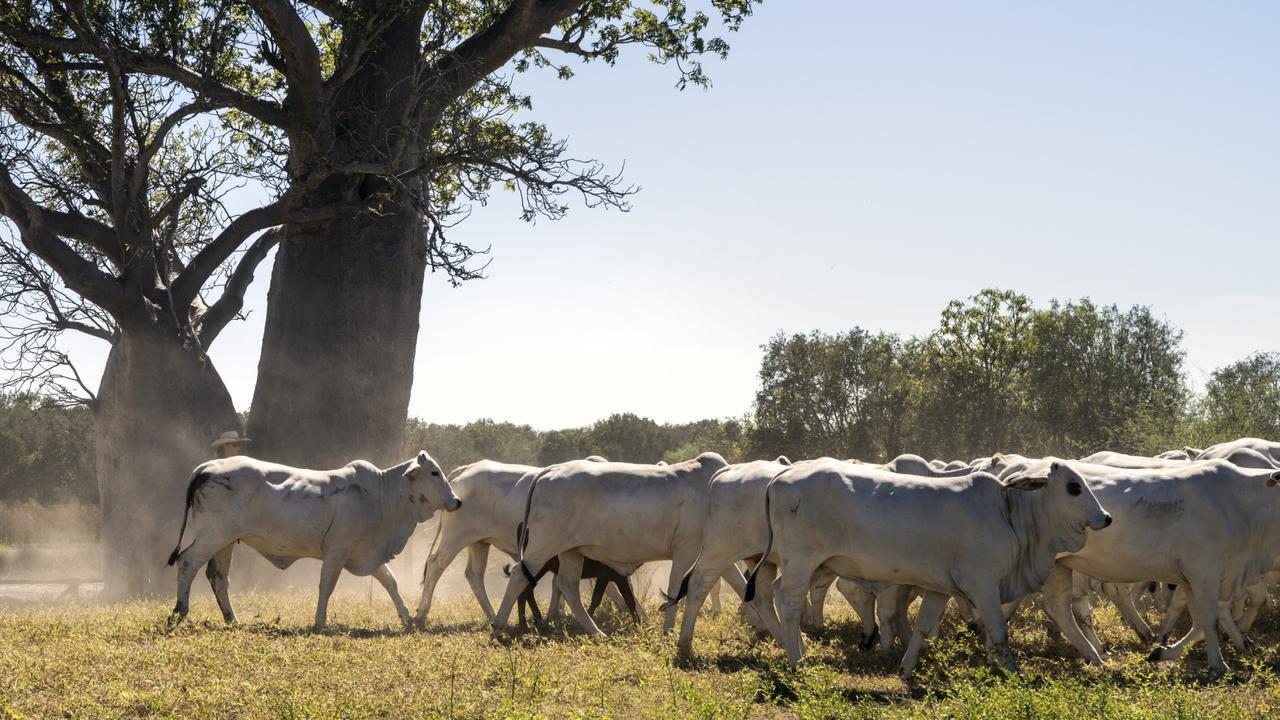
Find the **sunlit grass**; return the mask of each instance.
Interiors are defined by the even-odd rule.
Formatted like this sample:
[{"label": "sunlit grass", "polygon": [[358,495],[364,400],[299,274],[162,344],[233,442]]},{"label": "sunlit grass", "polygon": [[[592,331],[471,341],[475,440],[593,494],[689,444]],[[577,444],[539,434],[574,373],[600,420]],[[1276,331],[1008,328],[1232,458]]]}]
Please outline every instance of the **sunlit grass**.
[{"label": "sunlit grass", "polygon": [[650,607],[647,625],[637,628],[611,614],[603,619],[608,639],[588,640],[562,624],[546,634],[501,642],[492,639],[473,600],[461,597],[436,606],[427,632],[402,633],[388,601],[349,594],[334,598],[329,632],[310,632],[314,596],[235,594],[240,625],[225,627],[211,598],[196,599],[189,622],[170,632],[165,625],[170,602],[142,602],[112,606],[66,606],[0,612],[0,714],[18,717],[232,717],[241,718],[436,717],[685,717],[708,718],[1011,717],[1280,718],[1280,617],[1269,609],[1251,634],[1260,648],[1248,657],[1227,651],[1235,673],[1221,681],[1208,678],[1198,646],[1183,663],[1147,664],[1145,647],[1124,630],[1108,606],[1095,610],[1096,625],[1117,656],[1103,668],[1086,667],[1063,641],[1050,639],[1041,612],[1023,612],[1012,633],[1025,677],[1005,678],[988,668],[980,640],[951,619],[922,662],[917,688],[897,679],[898,653],[859,652],[854,639],[859,627],[844,603],[830,601],[826,632],[810,641],[808,655],[798,671],[790,671],[779,647],[756,638],[732,610],[702,618],[692,663],[676,660],[673,640],[658,633],[659,614]]}]

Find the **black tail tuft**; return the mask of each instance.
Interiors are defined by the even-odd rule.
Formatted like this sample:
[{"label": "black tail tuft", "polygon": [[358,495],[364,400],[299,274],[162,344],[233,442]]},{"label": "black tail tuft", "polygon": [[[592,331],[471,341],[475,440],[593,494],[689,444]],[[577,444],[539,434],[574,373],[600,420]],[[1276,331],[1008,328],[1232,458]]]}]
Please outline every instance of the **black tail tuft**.
[{"label": "black tail tuft", "polygon": [[174,548],[169,557],[167,563],[168,566],[172,566],[175,564],[180,553],[180,544]]},{"label": "black tail tuft", "polygon": [[505,576],[510,577],[511,573],[512,566],[511,564],[507,564],[503,566],[503,572]]},{"label": "black tail tuft", "polygon": [[684,575],[678,590],[677,594],[673,597],[668,596],[665,592],[660,593],[663,597],[665,602],[659,607],[659,611],[664,611],[670,607],[677,605],[681,600],[687,596],[692,573],[697,566],[696,561]]}]

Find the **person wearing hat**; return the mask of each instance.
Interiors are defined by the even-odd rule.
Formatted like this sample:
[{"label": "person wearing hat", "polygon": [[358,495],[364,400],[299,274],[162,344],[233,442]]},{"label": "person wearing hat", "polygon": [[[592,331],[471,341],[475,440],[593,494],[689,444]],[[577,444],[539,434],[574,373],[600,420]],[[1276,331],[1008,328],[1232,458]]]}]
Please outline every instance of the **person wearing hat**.
[{"label": "person wearing hat", "polygon": [[211,450],[215,453],[218,458],[225,458],[243,454],[242,450],[242,446],[252,441],[246,437],[241,437],[237,431],[233,430],[222,433],[211,445]]}]

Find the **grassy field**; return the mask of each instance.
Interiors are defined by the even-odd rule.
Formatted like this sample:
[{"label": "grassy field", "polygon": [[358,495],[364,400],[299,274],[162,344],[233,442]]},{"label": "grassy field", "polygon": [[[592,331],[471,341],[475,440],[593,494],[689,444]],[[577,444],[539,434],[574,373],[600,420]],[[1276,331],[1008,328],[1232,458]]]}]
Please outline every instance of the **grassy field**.
[{"label": "grassy field", "polygon": [[910,689],[896,677],[898,653],[860,652],[853,640],[859,627],[842,600],[828,602],[829,624],[798,671],[788,670],[782,650],[756,638],[731,610],[702,618],[691,665],[675,661],[672,640],[656,631],[657,615],[651,607],[645,627],[634,627],[609,614],[601,625],[613,634],[607,640],[588,640],[561,625],[541,636],[499,642],[491,638],[476,604],[466,597],[439,604],[427,632],[403,633],[387,600],[347,594],[335,597],[328,632],[309,632],[313,595],[234,595],[241,623],[224,627],[210,598],[195,599],[190,622],[170,633],[164,624],[171,603],[159,601],[112,606],[64,606],[0,611],[0,717],[144,717],[325,718],[362,717],[519,718],[559,717],[804,718],[922,717],[983,718],[1280,718],[1280,614],[1269,608],[1251,634],[1260,648],[1246,657],[1227,651],[1235,674],[1220,680],[1208,679],[1200,646],[1185,661],[1154,666],[1108,605],[1094,611],[1101,635],[1117,654],[1105,668],[1085,667],[1063,640],[1050,640],[1042,613],[1023,611],[1012,632],[1025,677],[1004,679],[988,669],[979,639],[951,618],[921,664],[918,686]]}]

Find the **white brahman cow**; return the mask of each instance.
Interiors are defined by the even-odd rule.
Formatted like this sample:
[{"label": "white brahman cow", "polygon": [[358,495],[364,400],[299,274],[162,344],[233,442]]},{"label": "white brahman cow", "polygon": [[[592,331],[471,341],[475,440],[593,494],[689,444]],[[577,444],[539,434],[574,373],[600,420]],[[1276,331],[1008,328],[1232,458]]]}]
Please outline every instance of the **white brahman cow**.
[{"label": "white brahman cow", "polygon": [[[675,595],[682,572],[693,563],[702,539],[708,483],[714,474],[728,463],[717,453],[703,453],[695,459],[665,466],[611,462],[574,461],[545,468],[529,481],[520,562],[513,569],[501,604],[492,622],[495,633],[505,629],[510,610],[534,573],[553,557],[560,556],[556,580],[580,627],[591,636],[603,635],[583,606],[578,591],[584,555],[628,574],[645,561],[672,560],[667,595]],[[663,630],[669,632],[674,623],[675,606],[666,608]]]},{"label": "white brahman cow", "polygon": [[[1275,488],[1280,472],[1242,468],[1223,461],[1195,462],[1181,468],[1125,469],[1075,463],[1071,464],[1116,519],[1116,528],[1106,533],[1090,534],[1084,546],[1070,551],[1058,561],[1044,588],[1046,610],[1085,658],[1094,664],[1103,661],[1099,649],[1082,633],[1071,610],[1072,570],[1105,582],[1124,583],[1154,581],[1173,583],[1186,590],[1192,613],[1192,631],[1171,646],[1157,648],[1151,655],[1151,660],[1176,660],[1188,644],[1204,636],[1210,669],[1216,673],[1227,672],[1216,633],[1219,623],[1230,633],[1235,628],[1228,613],[1224,619],[1219,605],[1229,603],[1262,577],[1280,555],[1280,491]],[[1243,649],[1244,639],[1233,633],[1232,641]],[[1034,473],[1047,463],[1040,463],[1027,470]]]},{"label": "white brahman cow", "polygon": [[[677,649],[683,653],[691,652],[698,613],[709,592],[724,575],[740,596],[745,590],[745,581],[736,565],[739,561],[756,559],[769,536],[765,518],[759,511],[769,482],[792,464],[784,455],[773,461],[755,461],[728,466],[714,475],[706,494],[706,515],[700,549],[695,561],[682,578],[678,592],[668,600],[664,608],[686,599]],[[771,584],[776,570],[776,554],[762,571],[758,591],[750,602],[744,603],[751,623],[767,631],[781,643],[782,636],[774,606]],[[857,588],[843,585],[839,588],[861,618],[863,629],[862,647],[869,647],[876,635],[874,598]],[[821,624],[820,606],[834,576],[815,579],[813,605]]]},{"label": "white brahman cow", "polygon": [[[461,551],[465,548],[469,555],[464,575],[486,618],[491,621],[495,614],[484,582],[490,548],[494,546],[514,559],[518,558],[516,529],[522,521],[529,481],[544,468],[483,460],[454,469],[450,481],[453,491],[466,505],[467,509],[441,517],[428,559],[424,565],[422,595],[414,617],[416,625],[423,627],[433,601],[434,591],[443,573]],[[611,597],[620,608],[626,607],[626,601],[615,584],[607,578],[598,581],[605,582]],[[551,610],[553,614],[559,604],[558,592],[553,594]],[[603,458],[592,456],[585,459],[594,462],[608,462]],[[626,582],[624,577],[611,578]],[[602,567],[594,570],[608,571]]]},{"label": "white brahman cow", "polygon": [[[770,538],[761,555],[768,557],[776,543],[781,568],[779,610],[788,657],[794,667],[804,651],[799,627],[804,597],[814,573],[823,568],[839,576],[888,585],[914,585],[926,592],[901,667],[904,678],[910,679],[925,637],[933,635],[949,595],[964,598],[974,607],[986,631],[992,658],[1011,673],[1018,670],[1008,646],[1007,625],[1000,606],[1038,590],[1052,569],[1056,555],[1083,547],[1087,528],[1102,529],[1112,520],[1080,477],[1064,462],[1052,462],[1040,471],[1019,475],[1004,483],[984,471],[949,480],[918,478],[826,460],[784,470],[770,485],[764,499]],[[754,597],[756,572],[748,578],[747,599]]]},{"label": "white brahman cow", "polygon": [[[207,574],[226,622],[235,621],[228,594],[228,576],[235,543],[244,542],[282,570],[300,558],[322,559],[315,628],[325,627],[329,599],[343,568],[358,576],[373,575],[388,592],[402,621],[408,626],[412,620],[399,594],[394,576],[386,564],[402,550],[416,526],[430,518],[437,509],[456,510],[462,505],[435,461],[424,451],[414,459],[383,470],[361,459],[331,472],[301,469],[241,456],[212,460],[196,467],[189,482],[180,536],[167,564],[178,564],[177,599],[170,623],[178,623],[188,614],[190,586],[198,570],[208,562]],[[194,520],[194,537],[187,549],[180,548],[189,517]]]},{"label": "white brahman cow", "polygon": [[1214,445],[1204,449],[1196,458],[1201,460],[1218,459],[1226,459],[1231,460],[1231,455],[1238,450],[1245,449],[1258,453],[1266,458],[1272,467],[1280,468],[1280,443],[1257,438],[1241,438],[1234,441]]}]

